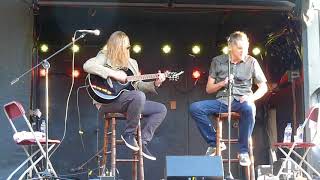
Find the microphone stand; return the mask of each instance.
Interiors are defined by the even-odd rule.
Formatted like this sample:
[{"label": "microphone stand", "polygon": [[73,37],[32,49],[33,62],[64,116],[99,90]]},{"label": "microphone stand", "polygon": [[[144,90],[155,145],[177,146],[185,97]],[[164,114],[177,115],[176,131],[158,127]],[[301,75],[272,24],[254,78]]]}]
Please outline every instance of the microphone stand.
[{"label": "microphone stand", "polygon": [[49,97],[48,90],[49,92],[48,81],[48,76],[50,65],[51,64],[47,61],[49,60],[56,55],[72,45],[77,41],[83,38],[84,38],[87,33],[88,32],[83,32],[79,37],[75,39],[73,37],[72,42],[71,42],[45,59],[41,61],[36,65],[19,76],[13,80],[12,80],[10,84],[12,85],[16,83],[20,80],[20,78],[32,71],[39,66],[42,65],[45,70],[46,75],[45,82],[45,96],[46,116],[45,120],[46,124],[45,131],[46,135],[45,152],[45,160],[46,158],[45,165],[45,170],[42,172],[41,173],[42,176],[46,178],[49,178],[54,177],[50,174],[53,173],[55,178],[57,178],[57,175],[53,168],[52,169],[51,168],[52,172],[50,172],[49,167],[49,162],[48,143],[48,121],[49,117],[48,113],[49,109]]},{"label": "microphone stand", "polygon": [[231,145],[230,141],[231,135],[231,107],[232,101],[231,103],[232,97],[232,93],[233,81],[233,77],[231,77],[231,59],[229,55],[228,68],[228,175],[226,176],[226,180],[230,180],[234,179],[234,178],[231,172],[231,156],[230,158],[231,150]]}]

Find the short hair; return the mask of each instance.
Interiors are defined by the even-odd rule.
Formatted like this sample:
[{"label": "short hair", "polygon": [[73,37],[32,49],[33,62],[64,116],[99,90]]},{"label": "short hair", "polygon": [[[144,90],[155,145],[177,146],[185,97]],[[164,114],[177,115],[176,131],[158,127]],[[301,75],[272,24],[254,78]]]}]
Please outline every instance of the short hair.
[{"label": "short hair", "polygon": [[231,34],[230,35],[227,39],[228,45],[234,44],[235,43],[239,41],[244,41],[248,43],[249,45],[249,40],[247,35],[243,32],[239,31],[236,31]]}]

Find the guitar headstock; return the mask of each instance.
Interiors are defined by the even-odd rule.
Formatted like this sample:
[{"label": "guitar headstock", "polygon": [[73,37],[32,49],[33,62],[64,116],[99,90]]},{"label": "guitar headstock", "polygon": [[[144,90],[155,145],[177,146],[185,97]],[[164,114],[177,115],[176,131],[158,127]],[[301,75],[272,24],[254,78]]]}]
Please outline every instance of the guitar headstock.
[{"label": "guitar headstock", "polygon": [[184,73],[184,71],[176,72],[165,71],[167,72],[163,73],[166,75],[166,79],[167,78],[171,81],[177,81],[178,80],[180,75]]}]

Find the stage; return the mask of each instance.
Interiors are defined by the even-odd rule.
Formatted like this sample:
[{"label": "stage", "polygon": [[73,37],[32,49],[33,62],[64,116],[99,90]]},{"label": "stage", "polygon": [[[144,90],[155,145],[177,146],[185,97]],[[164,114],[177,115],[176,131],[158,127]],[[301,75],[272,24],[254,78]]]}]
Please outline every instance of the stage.
[{"label": "stage", "polygon": [[[318,74],[320,67],[319,17],[318,2],[310,0],[303,2],[291,0],[285,1],[258,0],[254,1],[174,1],[128,1],[124,2],[100,0],[96,1],[81,1],[3,0],[0,21],[3,26],[0,34],[1,80],[0,102],[2,106],[11,101],[21,102],[34,129],[40,127],[37,121],[30,117],[29,110],[40,109],[44,116],[48,108],[48,129],[50,138],[62,140],[61,144],[50,158],[53,166],[58,176],[71,179],[102,179],[100,165],[103,154],[104,126],[103,115],[98,112],[86,90],[85,81],[87,74],[83,69],[83,64],[89,59],[96,56],[113,32],[119,30],[125,32],[130,38],[131,48],[131,58],[137,60],[141,74],[152,74],[161,71],[182,72],[175,81],[166,81],[156,90],[158,94],[146,94],[147,99],[163,103],[168,110],[164,121],[156,131],[152,140],[148,145],[149,150],[158,158],[155,162],[144,158],[144,179],[151,180],[168,179],[168,167],[184,167],[185,179],[201,179],[203,173],[212,172],[217,173],[209,176],[223,179],[228,172],[228,164],[217,158],[209,159],[205,155],[208,145],[202,138],[196,125],[189,113],[189,105],[196,101],[214,98],[214,94],[206,94],[206,87],[212,58],[223,53],[228,35],[237,30],[247,32],[250,43],[249,54],[256,58],[267,78],[268,92],[262,98],[255,102],[257,109],[252,139],[255,179],[271,172],[275,175],[285,156],[272,144],[283,141],[284,130],[288,123],[292,123],[294,134],[299,124],[304,122],[307,111],[313,104],[319,103],[320,81]],[[1,111],[0,140],[1,144],[0,167],[0,179],[6,179],[13,170],[26,158],[26,153],[12,140],[13,132],[5,114]],[[30,69],[71,42],[76,30],[78,38],[84,31],[85,36],[75,42],[78,47],[68,47],[48,60],[50,67],[48,71],[48,86],[46,86],[46,73],[42,64],[29,72]],[[132,169],[131,163],[118,163],[116,177],[125,180],[131,179]],[[307,161],[319,171],[320,149],[318,145],[310,151]],[[236,179],[245,179],[246,170],[233,162],[230,170]],[[117,146],[117,156],[125,158],[131,157],[132,151],[125,146]],[[314,16],[307,22],[303,18],[309,8],[314,9]],[[230,150],[233,158],[237,158],[238,144],[232,144]],[[125,126],[124,122],[119,122],[117,125],[118,139]],[[237,123],[232,123],[231,134],[234,138],[237,134]],[[172,157],[185,158],[185,163],[171,162]],[[196,162],[213,164],[213,168],[196,166]],[[223,137],[227,136],[227,122],[223,122]],[[305,131],[305,140],[310,140],[310,131]],[[229,155],[227,150],[221,153],[224,160]],[[95,32],[78,30],[99,30],[99,35]],[[110,158],[106,164],[109,172]],[[180,179],[176,176],[172,175],[171,179]],[[186,172],[201,173],[192,175]],[[25,128],[22,123],[18,127]],[[45,102],[48,97],[48,107]],[[35,149],[28,149],[31,153]]]}]

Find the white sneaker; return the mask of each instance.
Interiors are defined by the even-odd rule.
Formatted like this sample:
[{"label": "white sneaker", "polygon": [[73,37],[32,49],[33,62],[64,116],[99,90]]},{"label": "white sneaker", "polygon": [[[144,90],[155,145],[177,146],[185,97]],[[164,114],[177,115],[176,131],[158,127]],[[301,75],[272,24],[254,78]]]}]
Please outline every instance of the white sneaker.
[{"label": "white sneaker", "polygon": [[[210,145],[207,149],[206,154],[206,156],[215,156],[216,154],[216,147],[211,147]],[[220,151],[222,151],[226,149],[226,146],[224,142],[221,142],[220,145]]]},{"label": "white sneaker", "polygon": [[240,153],[239,156],[239,162],[241,166],[250,166],[251,163],[250,158],[248,153]]}]

